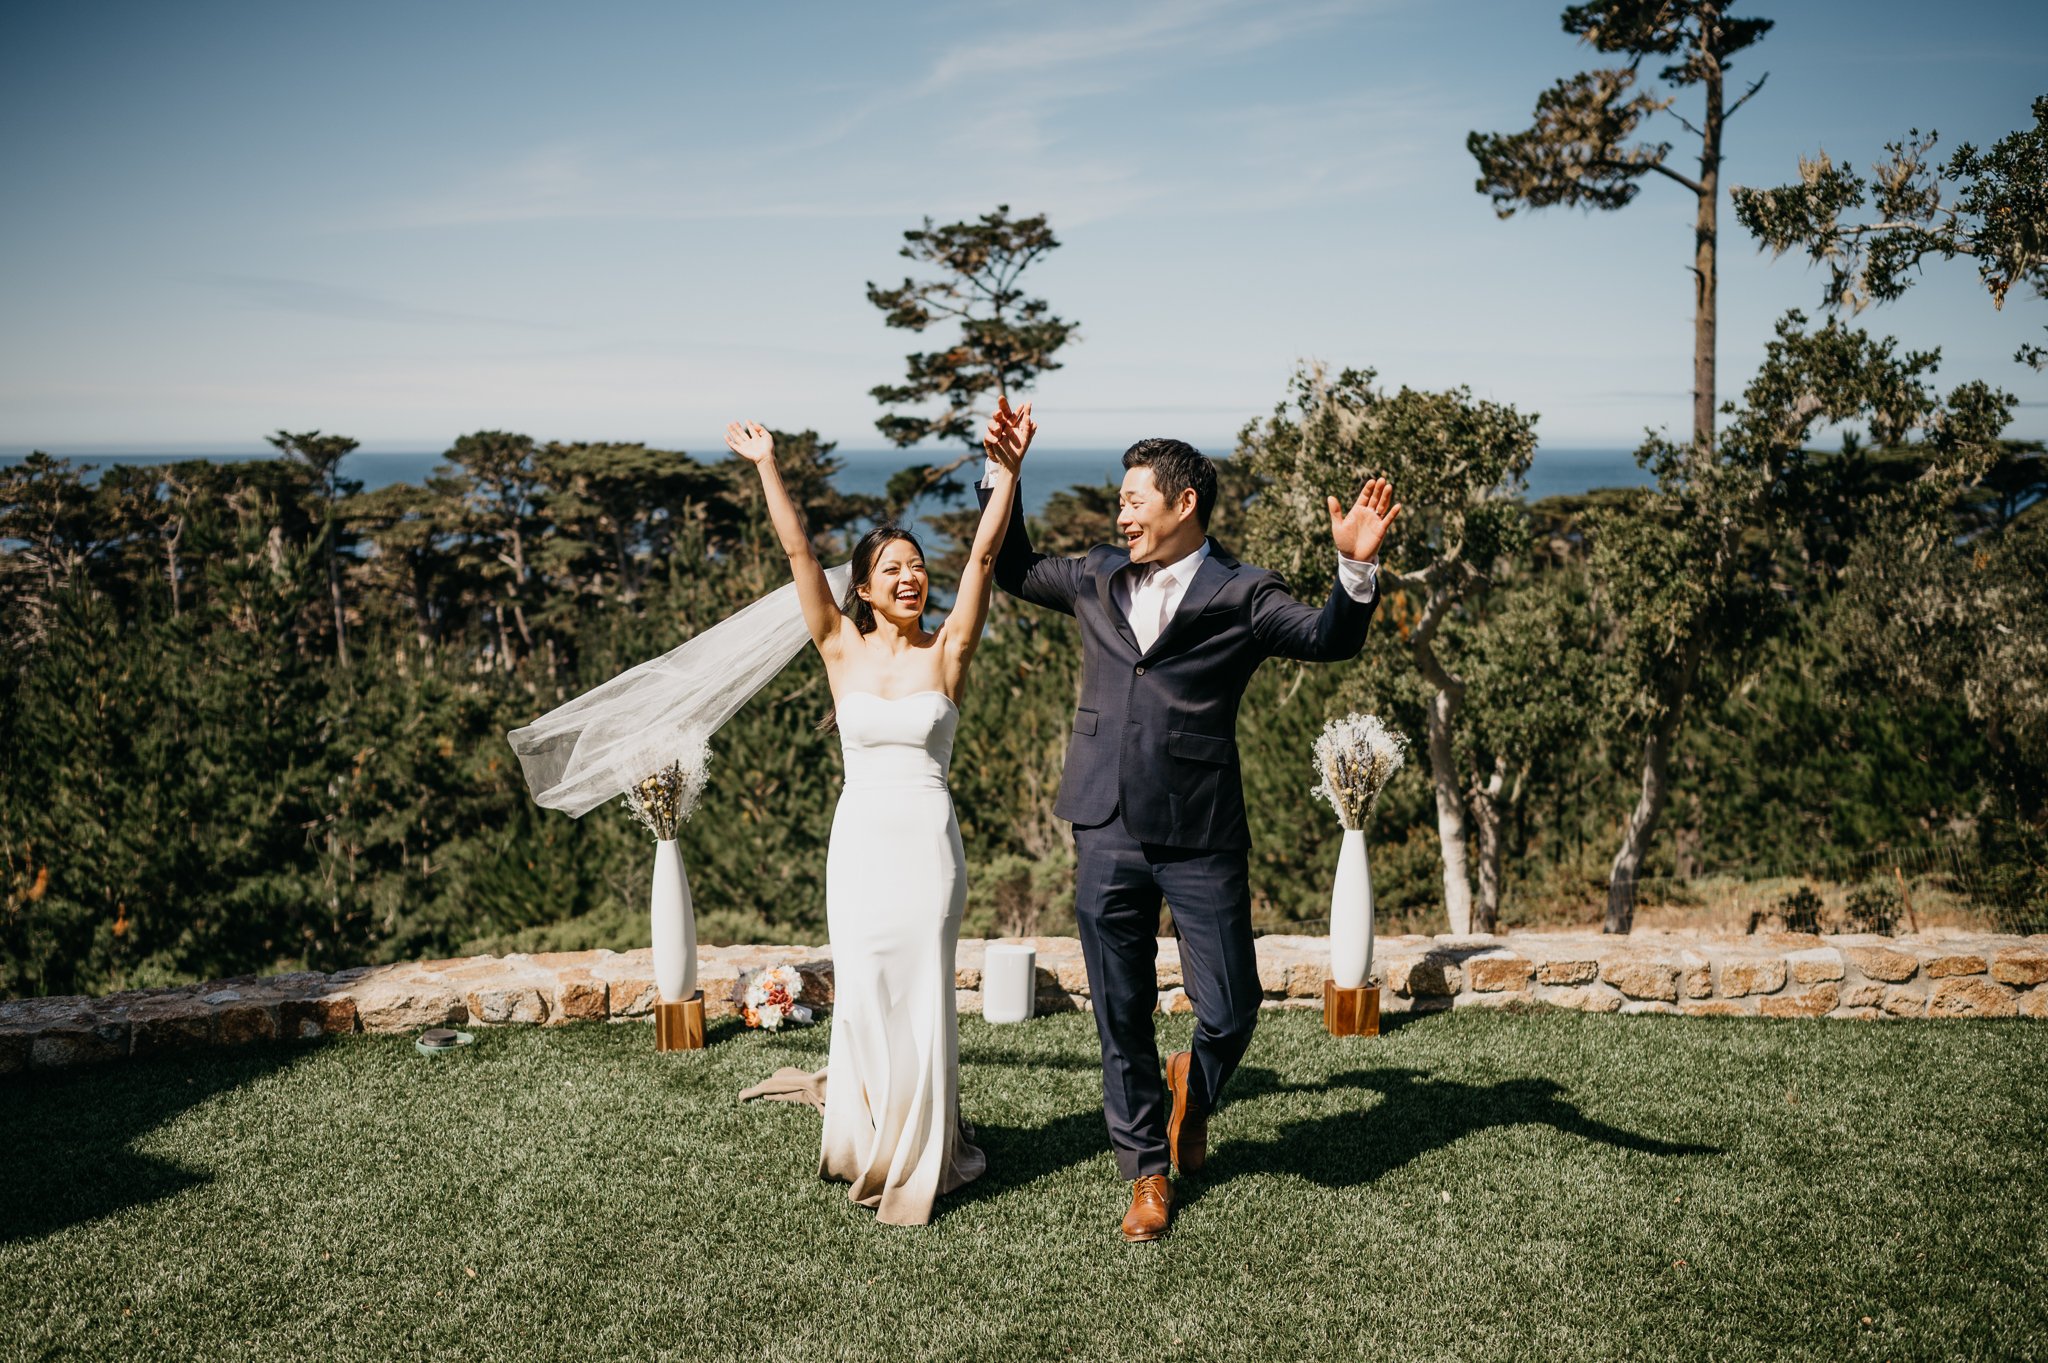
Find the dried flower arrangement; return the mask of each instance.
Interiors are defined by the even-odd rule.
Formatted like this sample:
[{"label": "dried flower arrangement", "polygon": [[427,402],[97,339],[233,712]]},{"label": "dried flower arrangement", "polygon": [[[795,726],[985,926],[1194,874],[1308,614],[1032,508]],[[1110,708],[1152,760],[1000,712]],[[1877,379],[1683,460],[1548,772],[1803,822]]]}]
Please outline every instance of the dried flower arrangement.
[{"label": "dried flower arrangement", "polygon": [[1409,741],[1404,736],[1387,728],[1377,716],[1353,713],[1327,724],[1312,749],[1320,780],[1313,792],[1329,801],[1345,830],[1363,829],[1372,807],[1390,778],[1404,763]]}]

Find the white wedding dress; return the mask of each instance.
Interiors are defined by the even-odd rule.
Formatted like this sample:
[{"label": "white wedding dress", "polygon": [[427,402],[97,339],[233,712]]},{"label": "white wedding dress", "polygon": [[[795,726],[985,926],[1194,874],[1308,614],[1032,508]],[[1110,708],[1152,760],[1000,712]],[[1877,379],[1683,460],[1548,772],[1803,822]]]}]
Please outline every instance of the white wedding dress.
[{"label": "white wedding dress", "polygon": [[983,1174],[985,1154],[966,1140],[960,1123],[954,957],[967,892],[963,844],[946,782],[959,712],[941,692],[925,691],[891,699],[864,692],[847,692],[836,706],[846,777],[831,832],[827,866],[827,910],[835,982],[820,1161],[820,1176],[851,1183],[849,1196],[891,1225],[929,1222],[935,1198]]}]

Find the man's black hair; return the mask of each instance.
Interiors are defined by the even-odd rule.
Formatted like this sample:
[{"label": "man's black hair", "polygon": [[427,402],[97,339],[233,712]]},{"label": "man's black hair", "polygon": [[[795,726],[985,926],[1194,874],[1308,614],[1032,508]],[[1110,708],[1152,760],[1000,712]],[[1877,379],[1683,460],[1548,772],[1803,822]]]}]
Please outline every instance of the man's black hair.
[{"label": "man's black hair", "polygon": [[1176,502],[1183,491],[1192,489],[1197,496],[1196,513],[1201,528],[1207,529],[1217,496],[1218,480],[1215,465],[1187,442],[1165,438],[1152,438],[1139,441],[1125,452],[1121,463],[1126,470],[1141,467],[1149,468],[1159,492],[1170,502]]}]

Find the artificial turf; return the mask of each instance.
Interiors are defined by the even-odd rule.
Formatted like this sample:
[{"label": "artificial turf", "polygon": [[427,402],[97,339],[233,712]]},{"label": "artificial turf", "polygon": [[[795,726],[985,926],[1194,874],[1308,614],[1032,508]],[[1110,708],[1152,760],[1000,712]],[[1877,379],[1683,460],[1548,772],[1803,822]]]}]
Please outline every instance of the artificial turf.
[{"label": "artificial turf", "polygon": [[[991,1161],[983,1181],[945,1199],[930,1227],[886,1228],[814,1175],[818,1119],[808,1107],[736,1103],[735,1092],[783,1064],[822,1065],[824,1030],[753,1034],[719,1023],[705,1053],[657,1056],[645,1026],[486,1030],[463,1052],[422,1059],[407,1036],[145,1062],[0,1082],[0,1357],[236,1360],[897,1359],[1927,1359],[2048,1357],[2048,1026],[2032,1023],[1819,1023],[1474,1011],[1415,1019],[1376,1039],[1330,1039],[1314,1014],[1268,1015],[1212,1131],[1209,1169],[1189,1182],[1170,1238],[1128,1247],[1115,1234],[1125,1194],[1106,1149],[1093,1025],[1083,1014],[962,1028],[963,1107]],[[1163,1046],[1186,1044],[1187,1018],[1161,1019]]]}]

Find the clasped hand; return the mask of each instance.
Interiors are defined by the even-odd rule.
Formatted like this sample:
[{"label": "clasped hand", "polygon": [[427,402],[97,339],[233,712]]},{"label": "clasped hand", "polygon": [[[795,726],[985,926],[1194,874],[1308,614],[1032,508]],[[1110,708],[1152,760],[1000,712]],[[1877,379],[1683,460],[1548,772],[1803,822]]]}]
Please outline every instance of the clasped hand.
[{"label": "clasped hand", "polygon": [[1037,430],[1030,401],[1012,410],[1005,395],[1001,398],[985,429],[983,444],[987,456],[1013,475],[1019,474],[1022,460]]}]

